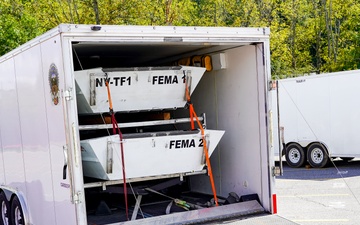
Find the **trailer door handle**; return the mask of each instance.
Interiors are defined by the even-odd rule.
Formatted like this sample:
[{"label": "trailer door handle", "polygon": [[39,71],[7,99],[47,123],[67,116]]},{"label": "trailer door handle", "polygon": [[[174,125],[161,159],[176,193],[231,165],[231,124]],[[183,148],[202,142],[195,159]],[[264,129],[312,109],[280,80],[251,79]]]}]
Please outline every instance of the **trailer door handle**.
[{"label": "trailer door handle", "polygon": [[68,162],[67,147],[65,146],[63,146],[64,161],[63,172],[63,180],[67,179],[66,178],[66,174]]}]

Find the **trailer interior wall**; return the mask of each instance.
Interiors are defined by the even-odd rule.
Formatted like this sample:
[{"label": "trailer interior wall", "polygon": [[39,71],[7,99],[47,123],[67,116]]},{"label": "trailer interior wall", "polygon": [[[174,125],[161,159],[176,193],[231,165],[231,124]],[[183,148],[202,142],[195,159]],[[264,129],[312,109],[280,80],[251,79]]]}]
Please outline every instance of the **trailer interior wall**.
[{"label": "trailer interior wall", "polygon": [[[223,70],[215,70],[209,73],[206,73],[196,90],[193,96],[194,105],[199,112],[206,112],[207,126],[216,129],[225,130],[226,132],[216,151],[211,158],[212,166],[214,171],[216,184],[217,189],[221,195],[225,196],[230,192],[234,191],[240,195],[257,193],[262,202],[266,203],[270,195],[267,185],[269,184],[268,176],[263,176],[268,170],[266,157],[267,153],[267,143],[263,141],[268,132],[263,128],[267,127],[265,113],[265,89],[263,64],[258,65],[258,60],[262,61],[262,44],[257,45],[249,45],[232,49],[225,51],[226,55],[227,68]],[[210,192],[210,185],[207,177],[193,177],[192,187],[196,190]],[[265,207],[269,210],[271,205],[265,204]]]}]

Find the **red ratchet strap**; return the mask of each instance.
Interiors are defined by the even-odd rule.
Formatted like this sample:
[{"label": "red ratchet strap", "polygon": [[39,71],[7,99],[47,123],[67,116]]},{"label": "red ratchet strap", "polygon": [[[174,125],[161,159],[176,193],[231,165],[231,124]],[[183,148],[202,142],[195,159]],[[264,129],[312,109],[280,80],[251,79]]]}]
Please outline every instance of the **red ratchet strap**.
[{"label": "red ratchet strap", "polygon": [[124,196],[125,200],[126,216],[127,220],[129,220],[128,206],[127,191],[126,181],[125,164],[124,154],[123,145],[123,137],[115,117],[115,115],[113,111],[113,108],[111,96],[110,89],[107,77],[105,78],[106,82],[105,82],[107,89],[109,104],[109,109],[110,111],[113,128],[113,134],[119,133],[120,142],[121,156],[122,164],[123,182]]}]

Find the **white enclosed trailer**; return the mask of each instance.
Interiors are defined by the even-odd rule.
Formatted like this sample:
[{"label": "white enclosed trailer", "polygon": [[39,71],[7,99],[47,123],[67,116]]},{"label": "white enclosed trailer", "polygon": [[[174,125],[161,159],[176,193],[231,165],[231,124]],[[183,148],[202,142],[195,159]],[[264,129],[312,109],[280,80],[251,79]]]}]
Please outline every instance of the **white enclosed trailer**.
[{"label": "white enclosed trailer", "polygon": [[[278,80],[278,97],[280,125],[283,129],[284,139],[284,146],[282,154],[285,155],[287,163],[293,167],[299,167],[308,162],[312,167],[322,167],[327,165],[331,159],[339,157],[343,159],[348,160],[360,156],[360,140],[357,135],[360,131],[360,127],[358,123],[360,118],[360,107],[357,107],[356,96],[360,96],[360,70],[348,71],[298,77]],[[273,98],[276,99],[276,92],[273,90]]]},{"label": "white enclosed trailer", "polygon": [[[137,223],[150,224],[191,223],[230,218],[236,218],[255,213],[266,214],[276,213],[276,196],[274,192],[274,163],[269,158],[273,153],[269,112],[271,108],[268,92],[270,75],[269,30],[265,28],[165,27],[151,26],[99,26],[63,24],[0,57],[0,147],[0,190],[1,222],[5,224],[75,224],[79,225]],[[206,69],[197,67],[179,65],[178,60],[200,55],[212,58],[212,66]],[[190,104],[199,113],[206,113],[199,117],[199,127],[189,129],[189,114]],[[117,118],[119,123],[110,124],[108,118]],[[207,160],[211,154],[212,167]],[[189,207],[197,209],[188,212]]]}]

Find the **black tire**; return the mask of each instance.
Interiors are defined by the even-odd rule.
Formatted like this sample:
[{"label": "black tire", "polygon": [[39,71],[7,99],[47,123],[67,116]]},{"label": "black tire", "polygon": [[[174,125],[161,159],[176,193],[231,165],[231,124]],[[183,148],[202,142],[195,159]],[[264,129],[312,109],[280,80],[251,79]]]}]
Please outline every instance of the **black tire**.
[{"label": "black tire", "polygon": [[308,161],[311,166],[315,168],[321,168],[326,166],[330,161],[327,150],[326,150],[325,146],[319,143],[313,143],[308,146],[307,155]]},{"label": "black tire", "polygon": [[0,196],[0,225],[9,225],[10,223],[9,218],[10,208],[9,203],[3,191],[2,193],[1,191]]},{"label": "black tire", "polygon": [[287,164],[291,167],[296,168],[304,166],[304,165],[306,161],[306,155],[304,150],[301,145],[300,145],[296,143],[292,143],[286,146],[286,153],[285,155]]},{"label": "black tire", "polygon": [[12,201],[11,204],[11,218],[10,216],[12,223],[10,224],[15,225],[25,225],[24,216],[22,208],[19,200],[17,196],[15,196]]}]

